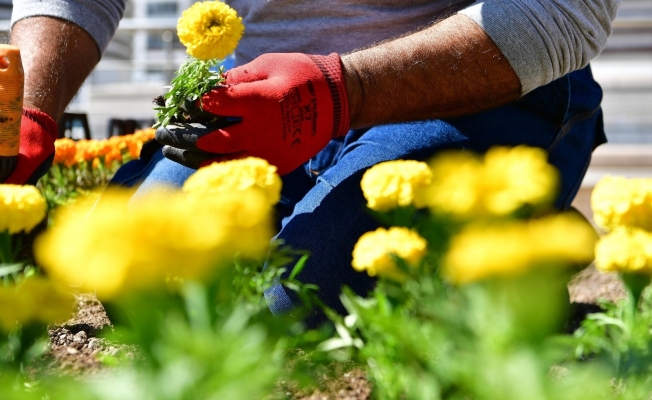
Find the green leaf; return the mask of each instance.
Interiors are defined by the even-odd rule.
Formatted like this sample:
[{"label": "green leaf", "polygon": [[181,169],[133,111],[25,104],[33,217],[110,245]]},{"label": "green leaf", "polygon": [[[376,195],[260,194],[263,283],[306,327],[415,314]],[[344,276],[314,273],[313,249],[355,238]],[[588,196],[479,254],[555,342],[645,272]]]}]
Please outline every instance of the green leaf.
[{"label": "green leaf", "polygon": [[294,280],[297,275],[302,271],[309,256],[306,254],[301,257],[294,267],[288,279],[290,281]]},{"label": "green leaf", "polygon": [[17,264],[0,264],[0,277],[4,277],[21,271],[23,269],[24,265],[20,263],[15,263]]},{"label": "green leaf", "polygon": [[[170,124],[174,120],[178,122],[186,122],[189,116],[183,106],[186,101],[194,102],[206,93],[216,86],[224,82],[223,74],[224,70],[223,66],[218,66],[220,60],[214,60],[204,61],[189,57],[182,65],[171,82],[168,92],[163,96],[165,105],[153,108],[156,112],[156,122],[153,127],[165,126]],[[199,106],[201,112],[201,100]]]}]

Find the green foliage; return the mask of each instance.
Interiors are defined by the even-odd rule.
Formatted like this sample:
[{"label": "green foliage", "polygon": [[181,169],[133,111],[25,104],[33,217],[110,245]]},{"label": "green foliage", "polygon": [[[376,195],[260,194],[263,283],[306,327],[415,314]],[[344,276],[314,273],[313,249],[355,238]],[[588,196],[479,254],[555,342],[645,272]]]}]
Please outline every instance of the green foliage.
[{"label": "green foliage", "polygon": [[91,190],[105,186],[116,171],[118,166],[110,169],[105,168],[103,164],[99,163],[98,168],[94,168],[86,161],[69,168],[58,165],[53,165],[45,175],[38,181],[37,186],[46,200],[48,205],[48,210],[52,210],[58,207],[66,204],[78,197],[85,195]]},{"label": "green foliage", "polygon": [[[441,278],[439,266],[452,238],[461,227],[461,222],[408,207],[377,215],[385,225],[411,227],[429,242],[428,255],[414,267],[395,257],[395,262],[406,278],[401,282],[380,278],[374,291],[361,297],[344,287],[341,298],[348,315],[338,316],[318,299],[318,287],[296,281],[308,256],[275,242],[267,261],[237,259],[231,264],[215,266],[213,275],[201,281],[169,281],[167,287],[138,292],[103,303],[115,327],[104,335],[114,343],[137,346],[138,357],[102,356],[108,370],[98,379],[75,380],[45,373],[39,365],[47,337],[44,325],[19,326],[0,339],[0,399],[234,399],[285,398],[276,387],[299,389],[315,387],[324,377],[333,378],[344,368],[361,365],[366,371],[376,399],[512,400],[647,399],[652,392],[650,332],[652,325],[652,292],[641,290],[650,281],[628,276],[628,300],[615,304],[603,302],[604,313],[591,314],[573,336],[564,332],[569,310],[567,283],[573,271],[557,264],[540,265],[525,273],[456,286]],[[271,316],[262,293],[279,282],[296,294],[307,307],[283,316]],[[81,190],[59,171],[53,170],[43,187],[53,208],[71,198]],[[172,118],[186,118],[187,99],[197,100],[206,86],[193,92],[171,91],[170,104],[177,104],[158,120],[165,125]],[[2,264],[0,270],[3,285],[11,285],[22,276],[23,265]],[[331,321],[315,329],[307,329],[303,318],[319,308]],[[286,266],[294,265],[288,277],[283,279]]]},{"label": "green foliage", "polygon": [[[649,352],[651,317],[648,304],[635,313],[629,309],[611,305],[607,316],[591,315],[577,334],[579,344],[564,331],[570,312],[567,284],[575,270],[557,264],[539,265],[528,272],[456,286],[447,283],[439,274],[439,265],[451,239],[461,225],[442,216],[417,213],[409,220],[400,209],[384,215],[384,224],[414,227],[429,241],[429,254],[419,266],[409,267],[399,259],[395,260],[407,278],[401,283],[381,277],[376,289],[368,296],[360,297],[348,289],[343,290],[342,301],[349,315],[335,320],[336,334],[319,348],[337,359],[350,359],[365,366],[377,399],[502,399],[647,399],[652,392]],[[573,353],[592,360],[578,362]]]},{"label": "green foliage", "polygon": [[[558,270],[554,274],[541,271],[519,278],[490,281],[459,288],[449,287],[435,275],[423,275],[417,280],[409,279],[401,284],[382,281],[370,298],[361,298],[345,290],[342,299],[349,313],[348,336],[355,337],[358,341],[347,339],[357,349],[353,352],[360,363],[365,363],[377,397],[381,399],[407,398],[412,399],[498,399],[551,399],[562,393],[549,379],[549,371],[559,355],[545,339],[560,332],[564,322],[564,293],[567,277]],[[532,309],[533,299],[547,305],[547,309]],[[540,289],[542,280],[549,282],[545,290]]]},{"label": "green foliage", "polygon": [[201,96],[224,81],[223,75],[224,69],[219,64],[220,60],[213,60],[203,61],[190,56],[182,65],[177,72],[170,85],[169,91],[163,95],[163,103],[154,108],[157,121],[153,127],[165,126],[172,122],[187,122],[190,117],[196,113],[200,113],[202,109],[197,109],[194,102],[201,101]]},{"label": "green foliage", "polygon": [[[202,281],[170,281],[167,287],[131,293],[103,303],[114,325],[114,329],[104,334],[112,343],[138,346],[138,357],[130,361],[115,356],[105,357],[103,363],[110,368],[103,379],[88,381],[73,381],[44,374],[38,366],[47,336],[43,325],[19,326],[7,336],[0,337],[0,379],[13,380],[14,384],[0,388],[0,398],[26,399],[53,396],[58,393],[76,393],[75,399],[193,399],[202,398],[249,399],[262,398],[273,393],[278,382],[288,378],[287,359],[296,357],[288,350],[298,347],[313,348],[332,332],[328,330],[307,331],[300,319],[272,316],[262,298],[263,291],[278,281],[283,270],[277,264],[302,254],[280,249],[264,269],[261,260],[238,260],[232,265],[215,265],[215,274]],[[300,360],[294,363],[295,381],[307,386],[316,377],[307,370],[316,361],[304,362]],[[302,284],[291,278],[283,281],[309,296]],[[24,373],[30,365],[31,374]]]},{"label": "green foliage", "polygon": [[590,314],[575,333],[572,343],[575,347],[575,356],[580,359],[588,359],[605,364],[617,378],[624,379],[631,377],[648,377],[652,372],[652,343],[650,339],[650,330],[652,326],[652,301],[650,291],[646,291],[637,304],[634,294],[629,289],[627,298],[615,304],[604,301],[601,305],[605,311],[598,313]]}]

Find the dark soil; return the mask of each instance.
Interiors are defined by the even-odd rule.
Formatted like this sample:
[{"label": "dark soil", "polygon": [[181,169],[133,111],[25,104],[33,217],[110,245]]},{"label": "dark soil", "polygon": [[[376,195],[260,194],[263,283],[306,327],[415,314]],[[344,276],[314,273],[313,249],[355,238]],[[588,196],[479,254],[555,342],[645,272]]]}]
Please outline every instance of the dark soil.
[{"label": "dark soil", "polygon": [[46,370],[52,373],[67,375],[90,375],[108,368],[110,364],[106,360],[119,357],[133,360],[137,350],[128,346],[115,344],[103,338],[98,337],[99,333],[113,329],[111,324],[102,305],[94,295],[86,294],[76,295],[76,309],[73,318],[63,324],[51,327],[48,332],[50,350],[46,358],[47,362]]},{"label": "dark soil", "polygon": [[282,388],[287,399],[296,400],[329,400],[333,399],[344,400],[365,400],[370,398],[371,392],[371,386],[363,370],[356,368],[341,374],[335,379],[326,379],[320,382],[321,388],[308,392],[297,390],[290,388]]},{"label": "dark soil", "polygon": [[625,287],[618,275],[614,273],[601,273],[596,270],[594,266],[590,266],[579,273],[574,277],[569,285],[569,291],[571,303],[597,304],[600,299],[603,299],[615,302],[624,298],[625,294]]}]

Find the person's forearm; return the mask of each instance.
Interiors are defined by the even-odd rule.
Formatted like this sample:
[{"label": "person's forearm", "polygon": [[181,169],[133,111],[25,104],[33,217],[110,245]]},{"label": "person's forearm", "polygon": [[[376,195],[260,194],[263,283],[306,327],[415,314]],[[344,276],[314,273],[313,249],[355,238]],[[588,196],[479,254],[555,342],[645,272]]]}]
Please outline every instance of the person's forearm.
[{"label": "person's forearm", "polygon": [[508,62],[492,41],[476,23],[464,15],[455,15],[424,30],[368,49],[355,52],[342,57],[349,101],[351,127],[356,128],[388,123],[458,116],[493,108],[518,98],[521,92],[520,81]]},{"label": "person's forearm", "polygon": [[33,17],[18,21],[12,28],[11,33],[10,43],[19,47],[25,72],[24,99],[24,106],[37,109],[46,113],[56,120],[60,118],[68,104],[76,93],[86,78],[100,59],[100,52],[94,40],[84,30],[69,22],[55,18],[47,17]]}]

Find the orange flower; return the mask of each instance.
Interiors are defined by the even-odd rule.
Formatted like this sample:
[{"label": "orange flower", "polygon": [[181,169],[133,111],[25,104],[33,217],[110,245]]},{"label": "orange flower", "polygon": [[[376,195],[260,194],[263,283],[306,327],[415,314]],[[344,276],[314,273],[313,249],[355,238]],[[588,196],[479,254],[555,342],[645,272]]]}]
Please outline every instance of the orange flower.
[{"label": "orange flower", "polygon": [[79,140],[77,143],[77,152],[75,158],[76,163],[90,162],[97,157],[97,151],[94,144],[95,141],[91,140]]},{"label": "orange flower", "polygon": [[148,128],[146,129],[138,130],[134,132],[133,137],[134,139],[143,143],[147,142],[155,138],[155,134],[156,130],[153,128]]},{"label": "orange flower", "polygon": [[72,166],[75,162],[75,155],[77,151],[76,144],[74,140],[67,138],[63,138],[55,140],[55,157],[53,161],[54,165],[62,164],[68,167]]},{"label": "orange flower", "polygon": [[143,142],[142,142],[133,138],[129,138],[131,139],[127,141],[127,147],[131,158],[134,159],[138,158],[140,155],[141,149],[142,151]]},{"label": "orange flower", "polygon": [[121,162],[123,162],[121,149],[117,147],[114,147],[109,153],[105,155],[104,162],[106,166],[110,166],[114,161]]},{"label": "orange flower", "polygon": [[[144,143],[151,140],[155,137],[155,130],[151,128],[141,130],[137,130],[134,134],[121,136],[113,136],[108,139],[98,140],[83,140],[75,141],[68,138],[58,139],[55,143],[56,150],[54,164],[62,164],[68,167],[85,162],[91,162],[93,167],[97,167],[102,159],[107,167],[116,161],[120,163],[124,162],[123,158],[128,152],[132,159],[138,158]],[[99,157],[100,161],[96,161]]]}]

